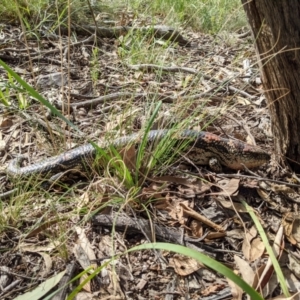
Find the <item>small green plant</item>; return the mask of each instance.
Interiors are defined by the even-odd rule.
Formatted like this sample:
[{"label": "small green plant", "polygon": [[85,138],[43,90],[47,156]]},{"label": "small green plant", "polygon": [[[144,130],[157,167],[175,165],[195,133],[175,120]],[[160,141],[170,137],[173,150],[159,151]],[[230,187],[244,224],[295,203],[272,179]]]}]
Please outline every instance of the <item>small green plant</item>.
[{"label": "small green plant", "polygon": [[125,61],[132,64],[137,64],[150,63],[161,64],[165,62],[165,51],[170,44],[168,41],[161,41],[159,45],[155,44],[155,39],[153,36],[153,31],[154,29],[150,27],[147,32],[143,32],[135,30],[130,30],[126,35],[119,38],[118,55]]},{"label": "small green plant", "polygon": [[[0,83],[0,99],[1,103],[5,105],[5,106],[9,106],[11,102],[10,101],[10,89],[8,85],[8,84],[3,81],[1,82]],[[10,82],[12,81],[12,77],[9,73],[8,75],[8,82]]]},{"label": "small green plant", "polygon": [[91,76],[93,84],[94,85],[96,84],[98,79],[99,79],[100,71],[101,69],[99,63],[99,48],[95,47],[92,50],[92,56],[90,64],[90,68]]},{"label": "small green plant", "polygon": [[[29,105],[27,98],[27,94],[25,90],[19,87],[16,83],[16,81],[12,75],[13,74],[7,73],[8,75],[8,79],[6,83],[2,83],[2,89],[0,89],[0,101],[6,106],[12,105],[10,99],[15,95],[16,99],[17,97],[18,105],[19,109],[26,109]],[[14,94],[11,92],[14,91]]]}]

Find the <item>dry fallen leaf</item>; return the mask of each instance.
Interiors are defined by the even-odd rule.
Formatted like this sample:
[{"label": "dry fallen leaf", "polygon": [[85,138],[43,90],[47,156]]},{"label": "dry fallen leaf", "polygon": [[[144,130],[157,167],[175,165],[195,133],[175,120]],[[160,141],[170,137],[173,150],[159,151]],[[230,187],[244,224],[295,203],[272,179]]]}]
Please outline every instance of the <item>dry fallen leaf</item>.
[{"label": "dry fallen leaf", "polygon": [[201,290],[201,295],[204,297],[214,294],[224,289],[224,285],[222,284],[212,284],[207,287],[207,288],[202,291]]},{"label": "dry fallen leaf", "polygon": [[[91,266],[91,262],[86,265],[86,260],[85,258],[83,262],[81,259],[84,255],[88,260],[89,261],[96,261],[96,256],[93,250],[93,248],[85,234],[84,230],[81,228],[77,226],[76,225],[75,229],[77,233],[78,237],[77,241],[77,245],[81,247],[76,247],[78,248],[74,247],[79,251],[74,252],[75,255],[80,255],[76,257],[79,259],[79,263],[81,260],[81,266],[85,269]],[[95,267],[97,267],[96,263],[92,265]],[[83,250],[84,252],[84,253],[82,252]]]},{"label": "dry fallen leaf", "polygon": [[1,129],[11,127],[13,126],[13,122],[11,118],[1,118],[0,121],[0,127]]},{"label": "dry fallen leaf", "polygon": [[121,150],[120,153],[121,156],[124,163],[128,170],[132,171],[135,170],[136,166],[136,150],[134,145],[129,146],[131,147],[127,147]]},{"label": "dry fallen leaf", "polygon": [[60,241],[56,241],[52,240],[53,241],[46,243],[48,244],[40,245],[34,245],[30,243],[23,243],[19,244],[19,250],[22,251],[26,251],[35,253],[44,252],[49,252],[55,249],[60,243]]},{"label": "dry fallen leaf", "polygon": [[230,209],[239,213],[247,213],[247,209],[246,208],[243,204],[236,202],[229,201],[221,199],[220,200],[220,197],[216,199],[224,208],[229,209]]},{"label": "dry fallen leaf", "polygon": [[299,233],[299,232],[300,220],[296,218],[295,217],[293,213],[286,213],[283,218],[282,221],[282,225],[284,229],[284,234],[285,236],[292,245],[295,245],[300,242]]},{"label": "dry fallen leaf", "polygon": [[45,264],[45,266],[39,275],[40,277],[44,278],[48,277],[47,276],[50,272],[52,268],[53,262],[52,264],[52,260],[49,254],[42,252],[38,252],[38,254],[42,256],[44,260]]},{"label": "dry fallen leaf", "polygon": [[203,266],[194,259],[190,258],[186,256],[180,255],[174,255],[173,257],[169,259],[169,265],[174,268],[175,272],[179,275],[182,276],[186,276],[198,270]]},{"label": "dry fallen leaf", "polygon": [[222,191],[217,193],[218,195],[231,196],[235,195],[237,192],[239,187],[240,179],[237,179],[233,178],[229,180],[227,179],[223,179],[219,181],[218,180],[218,185],[222,190]]},{"label": "dry fallen leaf", "polygon": [[249,261],[250,259],[251,262],[256,260],[256,259],[261,257],[263,254],[265,250],[265,246],[260,237],[256,237],[258,238],[254,238],[251,243],[250,257]]},{"label": "dry fallen leaf", "polygon": [[257,231],[255,227],[256,226],[252,226],[249,231],[246,232],[245,238],[243,242],[242,249],[242,251],[245,257],[248,261],[250,261],[251,253],[251,242],[257,235]]},{"label": "dry fallen leaf", "polygon": [[255,274],[255,273],[250,266],[248,262],[236,255],[235,254],[234,259],[236,266],[237,266],[242,278],[251,286],[252,286]]}]

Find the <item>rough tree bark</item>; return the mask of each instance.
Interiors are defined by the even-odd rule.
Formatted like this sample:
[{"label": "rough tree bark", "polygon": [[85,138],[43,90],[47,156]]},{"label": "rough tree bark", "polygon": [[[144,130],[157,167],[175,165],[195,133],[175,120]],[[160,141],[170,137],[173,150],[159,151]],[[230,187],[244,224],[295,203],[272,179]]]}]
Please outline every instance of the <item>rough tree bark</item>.
[{"label": "rough tree bark", "polygon": [[294,170],[300,172],[300,51],[300,0],[242,0],[247,17],[253,33],[256,44],[256,50],[259,57],[261,74],[266,97],[270,112],[276,153],[281,160],[286,159]]}]

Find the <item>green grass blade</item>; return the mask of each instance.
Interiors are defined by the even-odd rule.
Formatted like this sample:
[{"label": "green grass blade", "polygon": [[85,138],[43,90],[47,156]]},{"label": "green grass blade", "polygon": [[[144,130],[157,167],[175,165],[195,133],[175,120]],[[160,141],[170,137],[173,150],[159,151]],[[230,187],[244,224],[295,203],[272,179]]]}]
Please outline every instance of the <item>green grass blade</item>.
[{"label": "green grass blade", "polygon": [[150,118],[145,129],[142,140],[138,148],[138,150],[136,162],[136,168],[135,181],[138,182],[138,177],[141,166],[145,155],[145,151],[147,144],[148,138],[148,134],[151,129],[157,115],[162,104],[162,101],[159,101],[156,106],[153,113]]},{"label": "green grass blade", "polygon": [[252,208],[243,200],[241,200],[242,203],[246,208],[256,227],[264,244],[266,248],[266,250],[272,262],[275,271],[281,286],[283,292],[285,296],[285,297],[289,298],[290,296],[285,280],[285,278],[283,274],[277,259],[267,237],[266,233],[265,233],[263,228],[255,214]]},{"label": "green grass blade", "polygon": [[[114,157],[118,159],[120,163],[122,160],[123,162],[121,155],[120,157],[120,153],[113,146],[106,148],[109,150],[105,150],[100,147],[95,143],[91,141],[90,142],[97,152],[97,156],[95,160],[95,161],[99,160],[104,159],[106,163],[109,163],[117,173],[118,176],[120,180],[124,183],[127,188],[132,188],[130,187],[134,186],[134,182],[130,172],[127,167],[124,163],[121,165],[117,162],[113,160]],[[108,151],[113,154],[112,155],[108,154]]]},{"label": "green grass blade", "polygon": [[263,297],[249,285],[240,277],[238,276],[231,270],[222,264],[211,258],[197,251],[180,245],[176,245],[168,243],[147,243],[149,244],[144,244],[132,248],[127,251],[128,252],[138,251],[148,249],[157,249],[170,251],[178,253],[192,258],[221,274],[235,283],[242,289],[254,300],[263,300]]},{"label": "green grass blade", "polygon": [[[71,300],[75,298],[76,296],[88,282],[90,282],[94,277],[100,273],[102,269],[109,265],[115,258],[114,256],[113,258],[104,263],[94,271],[92,272],[89,267],[89,273],[92,273],[86,277],[76,288],[74,288],[72,292],[68,295],[67,300]],[[85,269],[84,273],[87,275],[88,273]],[[78,274],[77,277],[79,277]],[[82,272],[81,274],[83,274]]]},{"label": "green grass blade", "polygon": [[[222,264],[207,256],[197,251],[180,245],[176,245],[168,243],[150,243],[144,244],[134,247],[123,253],[119,255],[113,257],[95,270],[76,287],[68,297],[67,300],[72,300],[84,286],[87,283],[94,277],[104,268],[114,260],[118,259],[121,255],[125,255],[131,252],[136,251],[151,249],[165,250],[175,252],[192,258],[221,274],[235,283],[242,289],[254,300],[263,300],[262,296],[244,281],[241,277],[237,276],[234,272]],[[76,276],[78,279],[83,273],[87,273],[87,270],[82,273]],[[74,277],[71,282],[75,280]]]}]

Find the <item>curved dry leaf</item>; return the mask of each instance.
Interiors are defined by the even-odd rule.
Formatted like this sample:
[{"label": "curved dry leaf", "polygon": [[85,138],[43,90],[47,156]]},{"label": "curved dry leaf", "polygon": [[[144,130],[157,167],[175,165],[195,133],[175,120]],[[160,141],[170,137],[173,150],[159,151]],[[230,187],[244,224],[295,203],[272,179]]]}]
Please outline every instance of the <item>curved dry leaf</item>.
[{"label": "curved dry leaf", "polygon": [[94,298],[95,296],[93,294],[85,291],[83,291],[79,292],[76,296],[76,300],[91,300],[96,298]]},{"label": "curved dry leaf", "polygon": [[293,237],[297,242],[298,247],[299,249],[300,241],[300,219],[296,219],[293,224],[292,233]]},{"label": "curved dry leaf", "polygon": [[13,299],[16,300],[25,300],[40,299],[58,284],[61,279],[64,275],[66,271],[66,270],[63,271],[57,274],[52,277],[48,278],[45,282],[43,282],[37,287],[33,290],[17,297]]},{"label": "curved dry leaf", "polygon": [[235,195],[238,190],[240,181],[240,179],[233,178],[229,180],[227,179],[225,179],[218,181],[218,187],[222,189],[222,191],[216,194],[219,194],[217,195],[231,196]]},{"label": "curved dry leaf", "polygon": [[93,250],[93,248],[85,234],[84,230],[78,226],[75,228],[78,235],[78,237],[77,244],[80,245],[83,250],[86,254],[89,260],[94,261],[96,260],[96,256]]},{"label": "curved dry leaf", "polygon": [[182,276],[186,276],[198,270],[203,266],[200,264],[194,259],[184,256],[178,255],[174,255],[174,257],[169,259],[169,265],[174,268],[175,271],[178,275]]},{"label": "curved dry leaf", "polygon": [[247,262],[243,259],[236,255],[235,254],[234,259],[235,263],[238,268],[242,278],[251,286],[252,286],[254,279],[255,273]]},{"label": "curved dry leaf", "polygon": [[251,253],[251,242],[257,235],[257,228],[256,230],[255,226],[252,226],[249,231],[246,232],[245,238],[242,245],[242,251],[245,257],[248,261],[250,261]]},{"label": "curved dry leaf", "polygon": [[235,202],[225,200],[221,199],[217,199],[220,204],[221,204],[223,208],[230,209],[238,212],[239,213],[247,213],[247,210],[243,204]]},{"label": "curved dry leaf", "polygon": [[250,258],[249,260],[251,261],[255,261],[258,258],[262,256],[265,250],[265,246],[260,237],[256,237],[258,238],[254,238],[251,243]]},{"label": "curved dry leaf", "polygon": [[50,272],[52,268],[52,264],[53,265],[51,257],[46,253],[42,252],[38,252],[38,254],[42,256],[44,260],[45,264],[45,268],[44,269],[39,275],[39,276],[44,277],[46,277]]},{"label": "curved dry leaf", "polygon": [[124,163],[127,168],[127,169],[131,171],[136,169],[136,150],[134,145],[125,148],[120,151],[120,154]]},{"label": "curved dry leaf", "polygon": [[[284,233],[289,242],[293,245],[295,245],[300,242],[299,241],[299,240],[296,240],[295,237],[297,238],[299,239],[299,235],[298,231],[299,225],[299,220],[296,221],[295,216],[294,218],[293,213],[286,213],[282,221],[282,225],[284,230]],[[294,229],[295,231],[295,236],[294,235]]]},{"label": "curved dry leaf", "polygon": [[204,229],[203,228],[203,224],[199,221],[194,219],[190,222],[190,226],[191,232],[193,237],[199,237],[203,236]]},{"label": "curved dry leaf", "polygon": [[236,229],[231,230],[226,232],[226,236],[229,237],[236,239],[243,240],[245,238],[245,234],[243,230],[241,229],[236,228]]},{"label": "curved dry leaf", "polygon": [[273,294],[278,287],[279,284],[277,276],[275,272],[273,272],[273,273],[262,290],[261,293],[264,299],[269,299],[269,296]]},{"label": "curved dry leaf", "polygon": [[0,119],[0,128],[6,128],[11,127],[13,126],[13,122],[11,118],[2,118],[4,119]]},{"label": "curved dry leaf", "polygon": [[0,285],[2,289],[2,290],[8,286],[10,284],[11,280],[11,274],[10,276],[11,269],[6,266],[0,266]]},{"label": "curved dry leaf", "polygon": [[43,245],[35,245],[27,243],[21,243],[19,246],[19,250],[22,251],[26,251],[35,253],[42,252],[48,252],[53,250],[58,246],[60,242],[58,241],[52,241],[47,244]]}]

